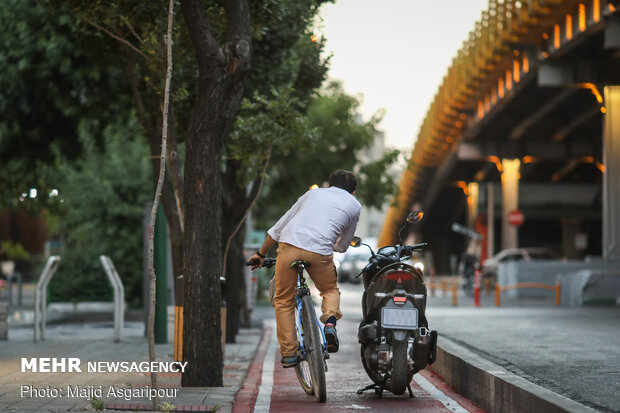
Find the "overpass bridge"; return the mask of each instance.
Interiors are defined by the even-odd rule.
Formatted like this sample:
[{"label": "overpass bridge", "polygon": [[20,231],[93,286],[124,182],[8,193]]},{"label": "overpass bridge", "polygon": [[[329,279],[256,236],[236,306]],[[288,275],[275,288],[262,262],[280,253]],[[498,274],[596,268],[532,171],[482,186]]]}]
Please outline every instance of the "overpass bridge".
[{"label": "overpass bridge", "polygon": [[[419,230],[424,240],[431,243],[438,271],[446,271],[447,258],[463,249],[464,239],[449,229],[454,221],[484,229],[487,241],[484,253],[488,255],[501,249],[517,246],[549,245],[571,259],[587,254],[620,259],[620,46],[620,0],[490,0],[489,5],[454,58],[425,117],[407,167],[402,176],[395,205],[389,209],[379,239],[380,244],[392,243],[408,212],[413,208],[425,210],[425,222]],[[508,217],[512,211],[520,211],[525,219],[521,227],[510,225]]]}]

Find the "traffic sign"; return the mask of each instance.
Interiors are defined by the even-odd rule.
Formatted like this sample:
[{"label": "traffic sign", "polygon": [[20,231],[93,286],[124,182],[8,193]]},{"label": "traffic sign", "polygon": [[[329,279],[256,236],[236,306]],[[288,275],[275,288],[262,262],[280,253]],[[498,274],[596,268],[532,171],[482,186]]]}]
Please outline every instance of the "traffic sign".
[{"label": "traffic sign", "polygon": [[524,217],[523,213],[519,210],[513,210],[508,213],[508,223],[514,226],[520,226],[522,225],[524,221]]}]

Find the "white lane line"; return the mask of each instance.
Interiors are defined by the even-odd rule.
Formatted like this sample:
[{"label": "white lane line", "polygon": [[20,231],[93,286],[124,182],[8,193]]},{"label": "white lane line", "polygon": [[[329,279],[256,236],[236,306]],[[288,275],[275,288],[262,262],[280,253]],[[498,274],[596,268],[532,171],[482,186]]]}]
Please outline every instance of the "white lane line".
[{"label": "white lane line", "polygon": [[256,402],[254,409],[254,413],[268,413],[270,410],[270,404],[273,387],[274,373],[275,355],[277,346],[275,336],[275,326],[274,326],[269,342],[263,362],[262,369],[261,381]]},{"label": "white lane line", "polygon": [[470,413],[466,409],[461,406],[454,400],[440,390],[436,387],[429,381],[420,374],[416,374],[412,377],[418,384],[424,390],[430,394],[431,396],[439,401],[450,410],[454,412],[461,413]]}]

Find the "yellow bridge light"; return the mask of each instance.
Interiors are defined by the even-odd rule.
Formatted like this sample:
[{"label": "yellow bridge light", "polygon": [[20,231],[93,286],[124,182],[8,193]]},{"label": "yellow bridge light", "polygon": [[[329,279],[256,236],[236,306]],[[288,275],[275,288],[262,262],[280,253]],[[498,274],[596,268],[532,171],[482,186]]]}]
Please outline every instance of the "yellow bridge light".
[{"label": "yellow bridge light", "polygon": [[581,3],[580,2],[578,9],[578,14],[579,22],[578,20],[579,25],[579,29],[581,32],[585,31],[586,27],[586,8],[585,4]]}]

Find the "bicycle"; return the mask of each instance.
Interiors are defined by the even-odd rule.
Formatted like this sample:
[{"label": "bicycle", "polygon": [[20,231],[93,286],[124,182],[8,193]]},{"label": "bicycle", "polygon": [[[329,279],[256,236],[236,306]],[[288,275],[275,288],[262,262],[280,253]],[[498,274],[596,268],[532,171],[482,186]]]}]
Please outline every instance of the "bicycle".
[{"label": "bicycle", "polygon": [[[296,328],[299,344],[298,356],[300,361],[295,367],[297,377],[304,391],[309,395],[314,394],[320,402],[326,402],[326,381],[325,374],[327,367],[325,360],[330,358],[327,349],[327,342],[323,330],[320,326],[312,301],[309,288],[303,274],[305,269],[311,264],[303,260],[295,260],[288,266],[296,270],[298,275],[296,291],[296,299],[295,312]],[[276,258],[266,258],[263,267],[269,268],[275,266]],[[257,262],[249,262],[245,265],[256,267]]]}]

